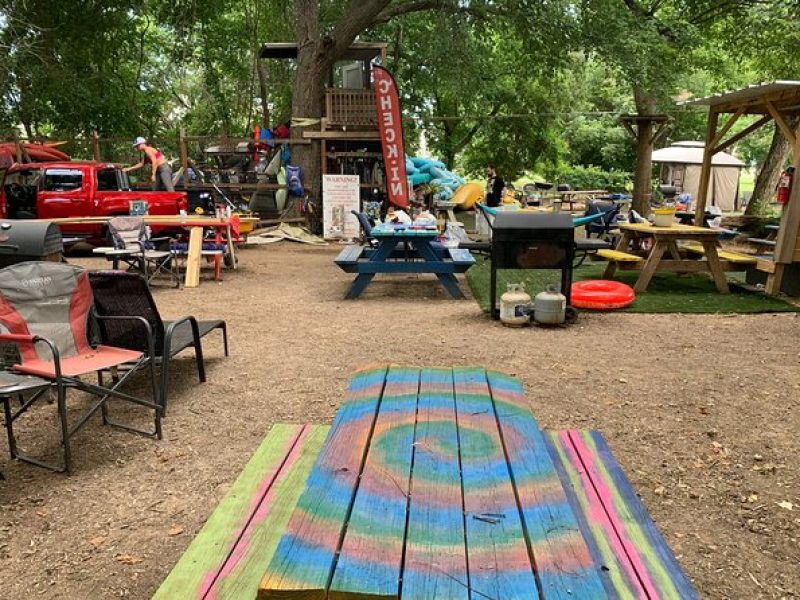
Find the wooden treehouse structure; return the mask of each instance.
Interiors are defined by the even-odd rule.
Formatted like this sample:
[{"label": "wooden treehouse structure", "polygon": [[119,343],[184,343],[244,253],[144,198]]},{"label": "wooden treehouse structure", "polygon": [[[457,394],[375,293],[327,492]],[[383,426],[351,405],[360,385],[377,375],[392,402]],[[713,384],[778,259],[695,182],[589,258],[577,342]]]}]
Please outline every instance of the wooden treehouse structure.
[{"label": "wooden treehouse structure", "polygon": [[[357,42],[351,46],[329,72],[324,93],[324,113],[320,121],[318,131],[304,131],[303,139],[320,141],[320,161],[322,174],[359,174],[361,181],[362,199],[381,199],[385,193],[384,179],[381,175],[383,162],[374,93],[371,81],[371,64],[376,61],[385,64],[388,44],[380,42]],[[293,43],[269,43],[261,47],[260,59],[293,60],[297,58],[297,45]]]},{"label": "wooden treehouse structure", "polygon": [[[800,81],[775,81],[680,103],[682,105],[710,107],[697,205],[695,211],[696,225],[702,226],[707,199],[713,156],[729,147],[771,121],[775,121],[790,144],[793,165],[796,173],[800,167],[800,140],[787,122],[787,118],[800,115]],[[773,256],[758,259],[756,269],[766,275],[766,292],[773,295],[781,291],[800,296],[800,187],[796,176],[789,200],[783,210]],[[755,116],[760,117],[741,131],[728,135],[736,122],[743,116]]]}]

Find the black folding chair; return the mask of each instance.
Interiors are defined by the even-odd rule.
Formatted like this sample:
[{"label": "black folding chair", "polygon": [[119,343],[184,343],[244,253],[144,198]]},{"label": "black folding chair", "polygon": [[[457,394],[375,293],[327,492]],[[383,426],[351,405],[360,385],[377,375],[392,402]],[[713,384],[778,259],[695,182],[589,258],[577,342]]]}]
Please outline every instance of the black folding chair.
[{"label": "black folding chair", "polygon": [[[172,357],[190,347],[194,348],[200,383],[206,381],[201,338],[216,329],[221,329],[225,356],[229,354],[226,321],[220,320],[198,321],[194,316],[186,316],[173,321],[163,321],[145,279],[136,274],[122,271],[98,271],[89,274],[89,280],[94,294],[96,311],[101,316],[137,316],[148,323],[153,335],[155,362],[161,365],[160,384],[160,394],[162,409],[165,415],[168,395],[169,375],[169,362]],[[102,343],[139,351],[143,343],[144,324],[140,322],[132,321],[103,320],[98,323],[99,336]]]}]

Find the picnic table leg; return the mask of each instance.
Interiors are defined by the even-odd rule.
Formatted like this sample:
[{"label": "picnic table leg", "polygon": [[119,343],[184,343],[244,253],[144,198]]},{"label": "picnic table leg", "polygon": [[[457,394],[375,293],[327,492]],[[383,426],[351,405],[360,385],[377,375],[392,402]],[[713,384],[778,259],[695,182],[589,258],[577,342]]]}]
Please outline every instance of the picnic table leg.
[{"label": "picnic table leg", "polygon": [[730,292],[726,277],[717,252],[716,241],[704,240],[702,243],[704,248],[709,270],[714,280],[718,292],[725,294]]},{"label": "picnic table leg", "polygon": [[[630,232],[624,231],[621,236],[615,249],[622,252],[627,252],[632,237]],[[612,279],[618,267],[617,261],[609,261],[607,266],[603,274],[603,279]]]},{"label": "picnic table leg", "polygon": [[674,240],[669,240],[669,251],[671,256],[673,260],[682,260],[680,254],[677,244]]},{"label": "picnic table leg", "polygon": [[[466,299],[458,284],[456,277],[451,273],[436,273],[437,277],[443,286],[454,299]],[[437,256],[436,252],[431,246],[429,240],[421,239],[414,242],[418,253],[426,262],[435,263],[444,263],[446,262]]]},{"label": "picnic table leg", "polygon": [[[379,245],[372,253],[367,262],[376,263],[385,263],[391,255],[396,245],[396,241],[390,238],[385,238],[380,240]],[[375,273],[359,273],[348,290],[345,297],[347,299],[354,299],[360,296],[375,276]]]},{"label": "picnic table leg", "polygon": [[668,243],[662,240],[656,239],[652,250],[646,262],[634,287],[634,291],[638,293],[646,291],[649,284],[658,267],[660,261],[668,247]]}]

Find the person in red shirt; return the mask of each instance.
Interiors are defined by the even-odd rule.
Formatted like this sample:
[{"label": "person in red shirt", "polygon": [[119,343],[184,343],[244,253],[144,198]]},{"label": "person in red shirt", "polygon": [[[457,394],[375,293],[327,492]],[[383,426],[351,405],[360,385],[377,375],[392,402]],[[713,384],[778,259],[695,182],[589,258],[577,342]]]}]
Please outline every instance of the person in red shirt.
[{"label": "person in red shirt", "polygon": [[174,187],[172,181],[172,171],[168,162],[160,150],[147,144],[146,138],[138,137],[133,141],[133,147],[143,154],[142,158],[137,164],[124,168],[123,171],[127,172],[139,169],[149,164],[151,168],[150,180],[154,191],[164,190],[174,192]]}]

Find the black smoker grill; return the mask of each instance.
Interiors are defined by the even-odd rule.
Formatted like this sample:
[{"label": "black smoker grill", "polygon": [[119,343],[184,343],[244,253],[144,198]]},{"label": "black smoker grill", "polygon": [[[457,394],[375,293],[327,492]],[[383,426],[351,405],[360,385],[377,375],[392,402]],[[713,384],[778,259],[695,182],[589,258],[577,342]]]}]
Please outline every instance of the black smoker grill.
[{"label": "black smoker grill", "polygon": [[499,319],[499,310],[497,306],[497,269],[561,269],[561,292],[566,297],[568,307],[570,303],[573,263],[575,250],[573,220],[570,214],[547,214],[527,213],[519,211],[499,211],[493,223],[490,291],[491,295],[491,314],[493,319]]},{"label": "black smoker grill", "polygon": [[59,227],[55,224],[43,221],[23,220],[0,220],[0,268],[26,261],[60,261],[63,253],[63,245],[61,233]]}]

